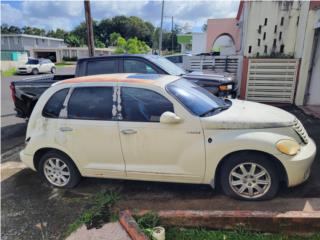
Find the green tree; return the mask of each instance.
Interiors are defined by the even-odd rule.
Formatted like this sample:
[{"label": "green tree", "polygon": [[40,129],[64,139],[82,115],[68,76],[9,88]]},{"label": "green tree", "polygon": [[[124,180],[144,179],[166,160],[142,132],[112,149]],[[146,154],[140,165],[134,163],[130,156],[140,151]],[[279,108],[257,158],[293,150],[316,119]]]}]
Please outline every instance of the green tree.
[{"label": "green tree", "polygon": [[64,39],[67,37],[68,33],[68,32],[62,29],[58,28],[55,30],[49,30],[46,35],[49,37]]},{"label": "green tree", "polygon": [[118,37],[116,47],[117,47],[115,51],[115,53],[122,54],[122,53],[126,53],[126,44],[127,44],[126,40],[122,37],[120,37],[122,36]]},{"label": "green tree", "polygon": [[24,26],[22,29],[22,33],[25,34],[35,35],[40,36],[44,36],[46,35],[46,31],[44,29],[36,28],[37,27]]},{"label": "green tree", "polygon": [[73,47],[80,47],[81,45],[81,43],[79,39],[76,35],[72,34],[68,34],[65,39],[65,43],[66,42],[68,46]]},{"label": "green tree", "polygon": [[21,29],[19,27],[15,26],[10,26],[7,24],[2,24],[1,27],[1,33],[4,34],[17,34],[21,33]]},{"label": "green tree", "polygon": [[136,54],[143,53],[147,53],[150,51],[150,47],[143,41],[138,40],[136,37],[128,39],[127,42],[122,36],[118,37],[115,53],[121,54],[122,53]]},{"label": "green tree", "polygon": [[109,40],[109,44],[112,46],[116,46],[118,38],[122,36],[118,33],[114,32],[111,34],[110,33]]}]

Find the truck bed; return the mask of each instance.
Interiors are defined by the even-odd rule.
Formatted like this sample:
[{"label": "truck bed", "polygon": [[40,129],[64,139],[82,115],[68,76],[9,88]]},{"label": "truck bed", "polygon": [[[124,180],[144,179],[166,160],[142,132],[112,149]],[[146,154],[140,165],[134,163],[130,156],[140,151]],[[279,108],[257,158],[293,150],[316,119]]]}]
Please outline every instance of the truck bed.
[{"label": "truck bed", "polygon": [[47,75],[43,75],[34,77],[26,78],[27,79],[13,81],[10,86],[12,97],[15,104],[15,108],[18,117],[26,118],[29,117],[35,104],[42,93],[54,83],[63,80],[67,79],[72,78],[76,75],[55,75],[49,74]]}]

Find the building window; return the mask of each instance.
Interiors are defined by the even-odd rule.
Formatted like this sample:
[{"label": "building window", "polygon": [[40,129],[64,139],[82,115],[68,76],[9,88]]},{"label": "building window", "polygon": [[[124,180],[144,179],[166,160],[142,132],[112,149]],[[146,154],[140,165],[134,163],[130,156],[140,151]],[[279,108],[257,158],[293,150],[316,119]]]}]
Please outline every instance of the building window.
[{"label": "building window", "polygon": [[267,39],[266,38],[266,32],[264,32],[263,36],[263,40]]},{"label": "building window", "polygon": [[258,39],[258,46],[260,46],[261,40],[262,39]]},{"label": "building window", "polygon": [[264,48],[264,53],[267,54],[267,45],[265,45]]},{"label": "building window", "polygon": [[268,19],[266,17],[265,19],[264,24],[266,27]]},{"label": "building window", "polygon": [[256,55],[258,58],[260,54],[259,53],[258,51]]},{"label": "building window", "polygon": [[299,23],[299,17],[298,15],[296,24],[298,27]]},{"label": "building window", "polygon": [[283,43],[280,47],[280,53],[284,53],[284,47],[285,47]]},{"label": "building window", "polygon": [[283,18],[282,16],[280,25],[283,26],[284,24],[284,16]]},{"label": "building window", "polygon": [[261,32],[262,26],[260,25],[259,24],[258,33],[261,34]]},{"label": "building window", "polygon": [[276,41],[278,40],[274,39],[273,42],[273,48],[276,48]]},{"label": "building window", "polygon": [[39,43],[39,39],[36,39],[36,45],[40,44]]},{"label": "building window", "polygon": [[282,32],[280,32],[279,35],[279,42],[282,38]]},{"label": "building window", "polygon": [[252,50],[252,46],[249,46],[248,53],[250,54]]},{"label": "building window", "polygon": [[274,32],[275,33],[277,33],[277,25],[275,25]]}]

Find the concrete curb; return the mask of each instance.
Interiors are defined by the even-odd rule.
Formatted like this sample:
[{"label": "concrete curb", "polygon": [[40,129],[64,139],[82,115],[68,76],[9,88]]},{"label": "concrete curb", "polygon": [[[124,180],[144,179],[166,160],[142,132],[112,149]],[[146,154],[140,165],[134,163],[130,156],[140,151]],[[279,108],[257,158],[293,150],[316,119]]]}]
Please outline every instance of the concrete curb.
[{"label": "concrete curb", "polygon": [[[255,211],[204,211],[182,210],[164,210],[162,211],[158,211],[158,215],[160,219],[160,225],[167,227],[173,226],[186,227],[204,227],[212,229],[219,229],[232,230],[241,227],[245,227],[246,230],[253,231],[263,232],[295,234],[307,234],[318,233],[320,228],[320,211],[309,212],[293,211],[283,213],[279,212]],[[135,216],[141,216],[147,213],[150,210],[144,210],[132,213]]]},{"label": "concrete curb", "polygon": [[119,221],[122,226],[126,231],[131,238],[133,240],[149,240],[149,239],[141,230],[135,220],[132,216],[130,211],[126,210],[121,212],[120,213]]}]

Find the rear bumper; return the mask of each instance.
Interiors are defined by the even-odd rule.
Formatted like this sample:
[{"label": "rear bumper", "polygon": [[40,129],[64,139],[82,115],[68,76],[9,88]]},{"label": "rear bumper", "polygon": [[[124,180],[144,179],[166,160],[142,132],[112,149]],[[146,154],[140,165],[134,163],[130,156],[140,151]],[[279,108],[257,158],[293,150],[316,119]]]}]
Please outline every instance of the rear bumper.
[{"label": "rear bumper", "polygon": [[307,180],[310,174],[310,169],[313,162],[315,158],[316,152],[316,146],[313,140],[310,137],[309,142],[309,143],[301,147],[301,149],[298,154],[293,157],[289,159],[281,159],[281,161],[285,168],[287,173],[288,181],[288,186],[291,187],[298,185],[302,183]]},{"label": "rear bumper", "polygon": [[23,149],[20,153],[20,157],[21,161],[25,164],[30,168],[35,171],[36,171],[33,161],[33,155],[26,154],[24,150]]}]

